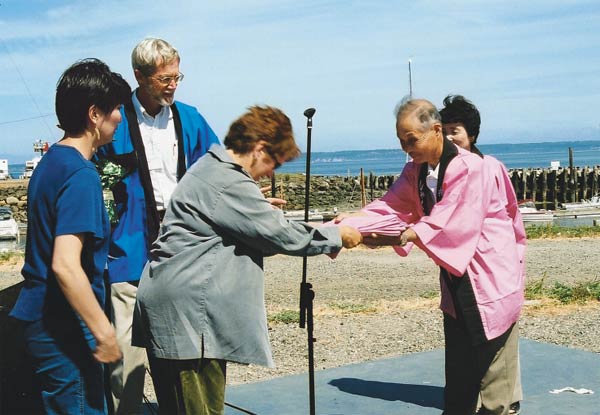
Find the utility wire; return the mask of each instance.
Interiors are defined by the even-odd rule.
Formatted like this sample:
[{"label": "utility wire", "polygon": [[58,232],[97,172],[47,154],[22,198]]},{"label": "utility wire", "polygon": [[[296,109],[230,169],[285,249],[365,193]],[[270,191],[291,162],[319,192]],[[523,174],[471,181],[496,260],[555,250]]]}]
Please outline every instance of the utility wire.
[{"label": "utility wire", "polygon": [[13,58],[3,38],[0,36],[0,42],[3,46],[6,51],[7,55],[12,63],[24,86],[35,107],[37,111],[41,116],[37,117],[42,119],[48,131],[50,138],[53,134],[52,130],[49,125],[44,118],[47,115],[43,115],[26,81]]},{"label": "utility wire", "polygon": [[46,113],[48,114],[43,114],[39,116],[30,117],[21,119],[6,121],[4,121],[0,122],[0,125],[4,125],[8,124],[15,123],[32,120],[35,119],[43,118],[55,115],[52,113]]}]

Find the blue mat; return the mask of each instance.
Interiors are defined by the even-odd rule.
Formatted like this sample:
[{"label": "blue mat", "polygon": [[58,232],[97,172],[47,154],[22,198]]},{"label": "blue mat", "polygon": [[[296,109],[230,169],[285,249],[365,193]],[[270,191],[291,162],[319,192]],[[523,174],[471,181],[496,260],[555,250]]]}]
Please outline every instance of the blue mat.
[{"label": "blue mat", "polygon": [[[405,415],[440,414],[443,408],[444,364],[443,349],[430,352],[410,354],[396,358],[380,360],[319,371],[315,375],[316,401],[316,413],[320,415]],[[594,353],[521,339],[520,344],[522,379],[525,398],[521,405],[523,415],[565,415],[600,415],[600,355]],[[308,392],[308,375],[296,375],[255,383],[227,387],[226,401],[251,413],[262,415],[305,415],[309,413]],[[581,396],[571,392],[550,395],[549,390],[560,389],[567,386],[590,389],[597,393]],[[225,415],[237,415],[245,413],[230,407],[226,407]]]}]

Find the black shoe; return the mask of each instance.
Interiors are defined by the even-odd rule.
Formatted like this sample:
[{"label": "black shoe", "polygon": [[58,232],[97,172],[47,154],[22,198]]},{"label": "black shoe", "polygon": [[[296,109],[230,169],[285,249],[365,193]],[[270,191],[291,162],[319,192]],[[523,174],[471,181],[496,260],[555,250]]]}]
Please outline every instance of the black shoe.
[{"label": "black shoe", "polygon": [[520,402],[519,401],[512,403],[509,407],[509,415],[519,415],[520,413]]}]

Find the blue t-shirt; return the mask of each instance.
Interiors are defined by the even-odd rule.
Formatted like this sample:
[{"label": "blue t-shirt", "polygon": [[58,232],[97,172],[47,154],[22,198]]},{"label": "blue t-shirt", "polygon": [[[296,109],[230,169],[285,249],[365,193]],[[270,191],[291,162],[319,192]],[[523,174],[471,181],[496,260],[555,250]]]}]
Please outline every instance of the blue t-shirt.
[{"label": "blue t-shirt", "polygon": [[25,261],[22,273],[25,279],[25,284],[11,313],[13,317],[27,321],[36,321],[45,316],[62,317],[73,316],[74,312],[61,290],[51,267],[54,243],[55,238],[60,235],[77,234],[84,234],[84,243],[81,256],[81,263],[100,305],[104,304],[104,287],[103,274],[107,258],[110,226],[103,200],[100,179],[93,163],[83,157],[80,152],[72,147],[55,143],[46,153],[34,171],[28,186],[28,222]]}]

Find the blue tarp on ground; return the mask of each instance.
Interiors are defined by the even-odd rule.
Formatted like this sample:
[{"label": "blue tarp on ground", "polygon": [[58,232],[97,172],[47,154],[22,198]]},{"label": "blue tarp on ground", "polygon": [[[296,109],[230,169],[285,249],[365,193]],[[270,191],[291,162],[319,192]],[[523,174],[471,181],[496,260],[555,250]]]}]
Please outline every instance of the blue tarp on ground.
[{"label": "blue tarp on ground", "polygon": [[[440,414],[443,408],[444,362],[443,349],[430,352],[418,353],[320,371],[315,373],[316,397],[316,413],[320,415],[403,415]],[[522,380],[525,398],[522,404],[522,413],[530,415],[539,414],[550,415],[555,414],[600,415],[600,358],[599,354],[521,339],[520,343]],[[309,413],[308,392],[308,375],[297,375],[284,377],[262,382],[227,387],[226,401],[259,415],[305,415]],[[550,395],[549,390],[560,389],[567,386],[590,389],[596,393],[589,395],[580,395],[570,392]],[[244,413],[229,407],[224,411],[228,415],[238,415]]]}]

